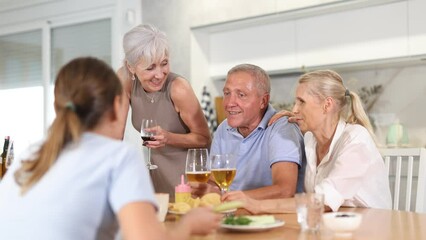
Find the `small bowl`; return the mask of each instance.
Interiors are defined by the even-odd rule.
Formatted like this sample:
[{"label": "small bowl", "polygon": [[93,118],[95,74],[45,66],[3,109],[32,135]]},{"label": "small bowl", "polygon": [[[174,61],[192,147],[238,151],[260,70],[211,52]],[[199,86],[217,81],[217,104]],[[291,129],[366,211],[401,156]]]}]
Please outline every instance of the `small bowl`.
[{"label": "small bowl", "polygon": [[324,213],[323,216],[323,221],[325,226],[330,229],[334,231],[335,235],[337,235],[341,237],[348,237],[352,236],[352,232],[356,230],[360,225],[362,220],[362,214],[350,212],[334,212],[330,213]]}]

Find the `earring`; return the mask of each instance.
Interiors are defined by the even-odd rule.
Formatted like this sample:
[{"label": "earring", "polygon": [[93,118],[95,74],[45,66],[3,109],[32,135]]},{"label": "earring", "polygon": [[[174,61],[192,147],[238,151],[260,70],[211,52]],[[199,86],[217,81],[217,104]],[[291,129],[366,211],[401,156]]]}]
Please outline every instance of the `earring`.
[{"label": "earring", "polygon": [[135,74],[133,74],[131,78],[133,81],[136,79]]}]

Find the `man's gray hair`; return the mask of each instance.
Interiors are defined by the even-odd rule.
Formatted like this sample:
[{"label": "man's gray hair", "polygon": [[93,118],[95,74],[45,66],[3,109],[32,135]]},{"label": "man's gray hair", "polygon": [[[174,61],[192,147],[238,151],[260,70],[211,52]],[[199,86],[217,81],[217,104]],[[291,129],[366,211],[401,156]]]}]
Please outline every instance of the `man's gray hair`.
[{"label": "man's gray hair", "polygon": [[255,65],[251,64],[240,64],[235,66],[228,71],[228,76],[234,73],[239,72],[245,72],[249,74],[254,78],[256,82],[256,86],[258,89],[260,94],[268,93],[269,94],[271,90],[270,84],[270,80],[269,76],[266,72],[266,71],[259,67]]}]

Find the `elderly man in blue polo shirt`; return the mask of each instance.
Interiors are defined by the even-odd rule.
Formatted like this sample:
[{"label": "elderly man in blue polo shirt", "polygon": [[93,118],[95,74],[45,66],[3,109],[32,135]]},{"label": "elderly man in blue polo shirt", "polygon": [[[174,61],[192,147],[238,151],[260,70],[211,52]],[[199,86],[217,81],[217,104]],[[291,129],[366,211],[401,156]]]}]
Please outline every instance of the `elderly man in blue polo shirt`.
[{"label": "elderly man in blue polo shirt", "polygon": [[[237,170],[235,178],[230,187],[230,191],[241,191],[248,196],[257,199],[263,199],[291,197],[297,192],[303,191],[305,159],[303,136],[297,124],[289,123],[287,117],[281,118],[268,127],[268,121],[276,112],[269,103],[270,95],[270,80],[268,74],[260,67],[249,64],[240,64],[229,70],[223,92],[224,97],[223,104],[226,113],[227,119],[220,124],[214,136],[210,154],[234,154],[237,159]],[[195,195],[208,191],[213,191],[211,187],[204,189],[200,186],[196,186],[194,191]],[[227,199],[228,193],[221,197],[224,201],[233,199]]]}]

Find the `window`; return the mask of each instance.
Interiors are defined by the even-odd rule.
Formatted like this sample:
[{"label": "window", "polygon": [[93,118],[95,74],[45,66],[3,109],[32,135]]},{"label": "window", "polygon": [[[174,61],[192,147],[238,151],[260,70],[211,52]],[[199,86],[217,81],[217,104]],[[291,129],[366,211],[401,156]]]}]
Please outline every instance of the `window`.
[{"label": "window", "polygon": [[40,138],[43,134],[43,93],[42,70],[42,37],[41,30],[37,30],[3,36],[0,36],[0,76],[0,98],[1,106],[0,128],[1,140],[7,135],[10,135],[15,142],[14,146],[17,153],[22,145],[28,145],[28,143]]},{"label": "window", "polygon": [[[103,19],[88,22],[71,24],[64,26],[57,26],[50,29],[50,50],[42,48],[43,36],[41,29],[4,35],[0,35],[0,104],[1,108],[0,127],[0,139],[9,134],[14,142],[16,156],[31,143],[41,139],[46,132],[45,125],[50,125],[54,117],[53,99],[53,86],[55,77],[60,68],[69,61],[74,58],[82,56],[90,56],[99,58],[111,65],[111,19]],[[43,51],[50,51],[51,66],[44,68],[42,59]],[[49,89],[44,88],[43,69],[50,69]],[[47,98],[49,103],[45,103]],[[48,99],[45,94],[49,95]]]},{"label": "window", "polygon": [[53,28],[51,32],[51,63],[50,84],[49,97],[50,101],[48,112],[48,123],[52,122],[55,115],[53,105],[54,96],[53,95],[53,90],[55,78],[61,67],[71,60],[77,57],[88,56],[96,57],[111,65],[111,23],[110,19],[106,19],[97,21],[81,23],[62,27]]}]

